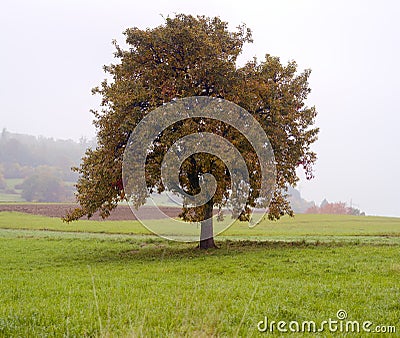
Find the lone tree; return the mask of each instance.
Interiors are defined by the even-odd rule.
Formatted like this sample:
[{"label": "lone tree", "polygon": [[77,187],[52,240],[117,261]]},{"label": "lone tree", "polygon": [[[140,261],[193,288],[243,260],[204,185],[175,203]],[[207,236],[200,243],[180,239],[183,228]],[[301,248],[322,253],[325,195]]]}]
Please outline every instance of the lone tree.
[{"label": "lone tree", "polygon": [[[276,219],[285,214],[294,215],[287,200],[286,190],[288,185],[295,185],[298,180],[296,168],[301,165],[308,179],[312,178],[312,167],[317,157],[309,146],[317,139],[318,129],[312,128],[316,114],[315,108],[306,106],[304,102],[310,92],[308,81],[310,70],[297,74],[297,64],[293,61],[283,66],[279,58],[266,55],[265,60],[260,62],[254,59],[241,67],[237,67],[236,60],[246,42],[252,42],[251,31],[244,25],[239,26],[235,32],[228,31],[227,23],[217,18],[179,14],[172,18],[166,18],[164,24],[153,29],[130,28],[124,32],[129,49],[123,49],[114,41],[117,62],[103,68],[112,77],[111,81],[104,80],[92,93],[102,95],[102,111],[92,111],[95,117],[98,145],[96,149],[87,151],[79,168],[74,168],[80,175],[77,185],[77,200],[81,206],[64,216],[66,221],[73,221],[84,216],[91,217],[97,210],[105,219],[120,201],[126,200],[122,182],[122,170],[123,154],[132,131],[149,112],[174,99],[192,96],[207,96],[221,98],[230,101],[247,110],[260,124],[268,136],[274,152],[277,177],[272,200],[269,206],[269,219]],[[149,192],[162,192],[164,188],[161,181],[160,168],[163,156],[175,141],[185,135],[198,132],[209,132],[222,136],[234,145],[242,154],[250,173],[251,192],[244,212],[240,214],[240,220],[246,220],[250,207],[254,206],[257,194],[260,164],[251,146],[237,130],[215,119],[192,118],[171,125],[159,135],[146,160],[146,182]],[[182,186],[188,194],[197,194],[200,190],[199,177],[206,172],[211,174],[217,179],[217,188],[214,196],[203,206],[192,208],[184,206],[181,217],[189,221],[202,221],[210,216],[214,207],[220,208],[225,205],[230,188],[230,173],[219,158],[205,153],[197,153],[190,156],[182,165],[179,175]],[[215,246],[213,236],[200,239],[200,248],[210,248]]]}]

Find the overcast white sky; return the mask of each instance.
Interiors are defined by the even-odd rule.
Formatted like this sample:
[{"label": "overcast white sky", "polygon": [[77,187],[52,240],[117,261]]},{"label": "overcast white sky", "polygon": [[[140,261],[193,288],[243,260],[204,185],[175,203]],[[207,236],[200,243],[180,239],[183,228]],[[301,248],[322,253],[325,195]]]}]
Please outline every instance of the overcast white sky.
[{"label": "overcast white sky", "polygon": [[309,100],[309,105],[316,105],[319,115],[316,123],[321,128],[319,140],[314,147],[319,159],[316,168],[316,178],[310,182],[301,180],[299,187],[303,196],[318,203],[325,197],[330,201],[351,202],[369,214],[400,216],[400,142],[398,136],[400,121],[399,105],[400,89],[399,79],[400,43],[400,6],[398,1],[355,1],[351,0],[319,1],[286,0],[266,1],[144,1],[37,1],[3,0],[0,13],[0,61],[1,69],[0,92],[0,128],[6,127],[9,131],[64,139],[71,138],[76,140],[83,136],[91,137],[95,134],[89,109],[98,107],[99,99],[91,95],[90,89],[99,84],[104,77],[102,66],[113,61],[112,39],[123,42],[122,32],[128,27],[153,27],[163,23],[162,17],[176,13],[202,14],[210,16],[217,15],[235,27],[244,21],[253,31],[254,43],[246,46],[240,62],[256,56],[262,58],[267,53],[281,57],[281,61],[296,60],[300,69],[312,68],[310,83],[312,90]]}]

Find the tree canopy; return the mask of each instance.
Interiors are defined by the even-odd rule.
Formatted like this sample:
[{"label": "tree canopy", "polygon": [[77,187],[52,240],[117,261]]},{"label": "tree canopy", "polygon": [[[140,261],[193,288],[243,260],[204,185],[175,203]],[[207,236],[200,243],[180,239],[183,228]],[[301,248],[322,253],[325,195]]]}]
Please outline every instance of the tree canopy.
[{"label": "tree canopy", "polygon": [[[166,18],[164,24],[152,29],[129,28],[124,32],[128,49],[123,49],[114,40],[116,63],[103,67],[112,80],[105,80],[92,91],[102,97],[101,109],[93,111],[98,145],[96,149],[87,151],[79,168],[74,169],[81,174],[77,184],[77,197],[80,207],[66,215],[65,220],[71,221],[86,215],[90,217],[97,211],[106,218],[118,203],[127,199],[122,183],[122,167],[124,151],[132,131],[149,112],[175,99],[193,96],[207,96],[228,100],[243,108],[255,118],[267,134],[275,156],[276,180],[272,199],[269,206],[269,218],[275,219],[285,214],[293,215],[285,193],[288,185],[295,185],[298,180],[296,168],[301,165],[308,179],[312,177],[312,167],[317,157],[310,147],[317,137],[318,128],[313,128],[316,111],[315,107],[308,107],[305,102],[310,91],[308,81],[310,69],[297,74],[297,64],[293,60],[283,66],[279,58],[267,54],[262,62],[254,59],[239,68],[236,61],[245,43],[253,42],[251,31],[243,24],[234,31],[228,31],[228,24],[217,17],[213,18],[180,14],[172,18]],[[247,202],[248,207],[254,206],[259,187],[260,161],[251,145],[238,130],[216,118],[191,118],[172,124],[158,135],[146,159],[146,181],[149,193],[153,191],[163,192],[160,170],[161,160],[174,142],[185,135],[203,132],[213,133],[226,139],[236,147],[245,160],[250,173],[251,193]],[[200,188],[199,176],[206,173],[212,174],[217,180],[217,188],[213,197],[202,206],[193,208],[184,206],[181,217],[186,220],[201,222],[212,214],[213,207],[223,207],[231,189],[229,169],[217,156],[199,151],[183,162],[179,176],[180,182],[188,194],[197,194]],[[201,238],[200,246],[205,248],[214,246],[212,234],[210,238]],[[247,207],[239,216],[245,220],[249,210]]]}]

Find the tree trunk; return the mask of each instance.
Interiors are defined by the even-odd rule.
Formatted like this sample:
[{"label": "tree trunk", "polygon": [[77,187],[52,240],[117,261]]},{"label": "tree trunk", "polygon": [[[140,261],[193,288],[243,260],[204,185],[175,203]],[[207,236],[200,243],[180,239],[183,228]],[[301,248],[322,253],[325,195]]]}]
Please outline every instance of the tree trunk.
[{"label": "tree trunk", "polygon": [[199,245],[200,249],[205,249],[214,248],[216,247],[213,236],[213,203],[212,198],[211,200],[207,202],[205,210],[205,217],[204,219],[201,223],[200,244]]}]

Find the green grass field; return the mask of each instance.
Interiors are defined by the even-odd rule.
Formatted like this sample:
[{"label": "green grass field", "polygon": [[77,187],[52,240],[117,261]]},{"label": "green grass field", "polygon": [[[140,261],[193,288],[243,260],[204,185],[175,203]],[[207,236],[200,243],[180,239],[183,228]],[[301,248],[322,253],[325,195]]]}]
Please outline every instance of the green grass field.
[{"label": "green grass field", "polygon": [[[400,326],[400,219],[394,218],[314,215],[298,215],[293,219],[285,218],[278,222],[265,222],[252,229],[235,224],[216,240],[220,249],[204,251],[195,248],[195,244],[171,242],[153,236],[137,222],[109,222],[81,221],[67,225],[57,219],[14,213],[1,212],[0,218],[0,337],[31,337],[255,337],[268,335],[257,330],[257,324],[267,316],[270,321],[313,321],[318,324],[330,319],[337,320],[336,314],[339,309],[346,310],[349,321],[371,321],[373,330],[378,325],[395,327],[397,331],[383,336],[398,336]],[[344,336],[345,333],[330,333],[327,328],[319,336]],[[303,334],[287,332],[284,336],[298,336]],[[281,335],[275,326],[275,336]]]}]

